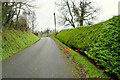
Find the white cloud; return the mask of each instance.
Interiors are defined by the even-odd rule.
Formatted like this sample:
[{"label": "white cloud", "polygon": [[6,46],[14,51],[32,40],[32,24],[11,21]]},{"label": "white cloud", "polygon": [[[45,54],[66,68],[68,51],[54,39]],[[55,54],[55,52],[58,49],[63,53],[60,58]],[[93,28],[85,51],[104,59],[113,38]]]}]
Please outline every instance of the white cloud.
[{"label": "white cloud", "polygon": [[100,15],[98,15],[98,20],[99,18],[98,22],[107,20],[108,19],[116,15],[118,15],[118,1],[120,0],[107,0],[101,1],[103,0],[97,0],[97,2],[96,0],[97,4],[101,6],[100,9],[101,7],[102,11]]},{"label": "white cloud", "polygon": [[36,29],[41,30],[42,29],[43,30],[49,27],[52,28],[53,28],[54,23],[53,22],[54,20],[53,19],[54,5],[54,0],[36,0],[34,4],[36,4],[37,8],[36,9],[36,16],[37,18],[36,23],[38,23],[38,25]]}]

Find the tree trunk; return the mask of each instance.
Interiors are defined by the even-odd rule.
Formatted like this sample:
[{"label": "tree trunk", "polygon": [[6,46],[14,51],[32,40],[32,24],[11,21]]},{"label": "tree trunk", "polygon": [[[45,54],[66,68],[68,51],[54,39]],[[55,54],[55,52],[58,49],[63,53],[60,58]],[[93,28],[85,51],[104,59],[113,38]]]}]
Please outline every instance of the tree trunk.
[{"label": "tree trunk", "polygon": [[71,24],[75,29],[75,25],[73,20],[73,16],[69,5],[68,0],[66,3],[71,17]]}]

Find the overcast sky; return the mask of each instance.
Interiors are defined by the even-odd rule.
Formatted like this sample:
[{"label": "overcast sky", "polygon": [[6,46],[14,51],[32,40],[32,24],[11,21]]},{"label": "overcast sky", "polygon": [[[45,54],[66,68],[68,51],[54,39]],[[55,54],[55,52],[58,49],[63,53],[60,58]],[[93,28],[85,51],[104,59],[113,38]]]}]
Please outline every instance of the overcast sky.
[{"label": "overcast sky", "polygon": [[[53,13],[56,12],[57,12],[55,6],[55,4],[54,4],[56,0],[35,0],[34,4],[35,3],[37,7],[35,11],[36,13],[37,18],[36,23],[38,24],[36,29],[40,31],[45,29],[47,28],[54,29],[54,20]],[[94,1],[96,3],[96,7],[100,7],[101,11],[101,13],[97,16],[98,20],[97,19],[95,23],[96,23],[107,20],[108,19],[115,15],[118,15],[118,3],[120,0],[91,0]],[[57,26],[57,30],[65,29],[63,28],[65,27],[61,27],[58,23]],[[57,13],[56,16],[58,15]]]}]

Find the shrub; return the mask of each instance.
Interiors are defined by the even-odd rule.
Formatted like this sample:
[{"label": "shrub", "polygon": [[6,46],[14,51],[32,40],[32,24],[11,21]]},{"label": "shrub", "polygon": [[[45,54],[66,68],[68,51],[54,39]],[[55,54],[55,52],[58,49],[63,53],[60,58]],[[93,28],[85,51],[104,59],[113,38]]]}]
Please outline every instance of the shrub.
[{"label": "shrub", "polygon": [[71,47],[77,48],[78,49],[82,52],[83,52],[90,58],[94,60],[97,64],[98,65],[100,65],[104,67],[106,72],[112,73],[116,75],[120,78],[120,16],[114,16],[114,17],[108,20],[94,25],[82,26],[78,27],[74,29],[66,29],[59,32],[56,37],[62,42],[66,44]]}]

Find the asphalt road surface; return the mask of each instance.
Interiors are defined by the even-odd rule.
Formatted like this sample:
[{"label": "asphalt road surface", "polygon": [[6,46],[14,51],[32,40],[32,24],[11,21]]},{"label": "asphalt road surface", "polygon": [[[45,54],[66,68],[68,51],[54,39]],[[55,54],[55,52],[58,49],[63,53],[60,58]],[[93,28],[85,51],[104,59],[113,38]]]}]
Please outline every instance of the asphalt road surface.
[{"label": "asphalt road surface", "polygon": [[71,71],[71,66],[69,64],[65,64],[66,62],[63,56],[62,56],[58,47],[56,44],[53,39],[46,37],[44,37],[36,43],[29,47],[23,50],[7,59],[2,62],[2,74],[3,78],[73,78],[72,69]]}]

